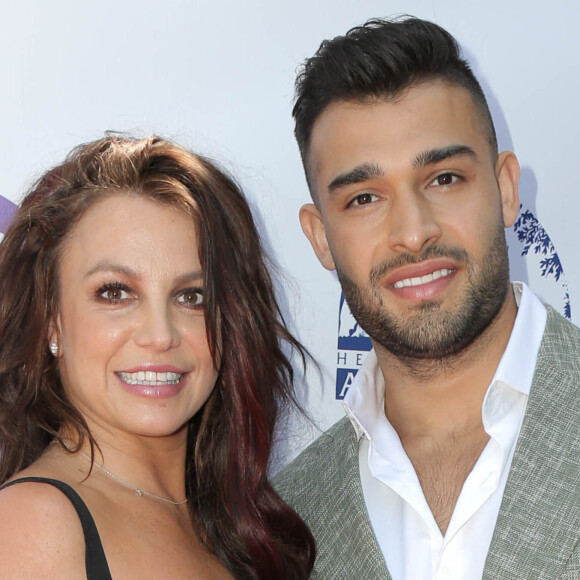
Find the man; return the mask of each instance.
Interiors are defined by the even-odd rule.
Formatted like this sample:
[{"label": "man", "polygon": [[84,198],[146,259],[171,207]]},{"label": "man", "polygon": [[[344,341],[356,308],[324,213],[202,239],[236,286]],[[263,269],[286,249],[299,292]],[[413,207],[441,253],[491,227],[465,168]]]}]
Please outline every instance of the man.
[{"label": "man", "polygon": [[517,218],[519,165],[513,152],[498,153],[494,127],[482,89],[448,33],[435,24],[410,18],[391,21],[372,21],[322,45],[297,78],[296,133],[313,202],[300,209],[301,225],[324,268],[336,270],[351,312],[370,337],[374,346],[345,399],[346,416],[294,461],[276,480],[280,493],[310,525],[318,546],[315,578],[420,580],[425,579],[580,579],[580,332],[519,282],[510,285],[505,231]]}]

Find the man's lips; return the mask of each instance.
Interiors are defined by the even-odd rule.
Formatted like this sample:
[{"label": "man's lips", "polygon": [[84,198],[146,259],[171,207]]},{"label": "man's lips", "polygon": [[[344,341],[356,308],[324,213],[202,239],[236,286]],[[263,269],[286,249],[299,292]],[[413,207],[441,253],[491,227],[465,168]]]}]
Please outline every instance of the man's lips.
[{"label": "man's lips", "polygon": [[389,288],[402,299],[421,302],[434,299],[449,285],[460,267],[461,263],[448,257],[434,257],[417,263],[412,263],[397,267],[387,273],[381,282],[382,287]]},{"label": "man's lips", "polygon": [[399,289],[399,288],[408,287],[418,286],[426,284],[438,279],[443,278],[451,274],[454,270],[444,269],[436,270],[429,274],[409,278],[405,278],[394,283],[392,287]]},{"label": "man's lips", "polygon": [[403,265],[395,268],[389,271],[382,281],[382,285],[389,286],[396,286],[398,288],[406,286],[414,286],[427,283],[439,278],[448,276],[452,273],[459,269],[460,265],[455,261],[448,258],[435,258],[420,262]]}]

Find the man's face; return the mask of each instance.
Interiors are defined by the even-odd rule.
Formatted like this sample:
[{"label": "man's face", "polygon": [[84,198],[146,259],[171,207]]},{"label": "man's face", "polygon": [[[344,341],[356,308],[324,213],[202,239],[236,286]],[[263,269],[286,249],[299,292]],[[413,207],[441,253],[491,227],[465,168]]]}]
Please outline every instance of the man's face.
[{"label": "man's face", "polygon": [[309,176],[318,198],[318,208],[310,203],[301,210],[301,224],[325,268],[336,269],[352,313],[376,344],[399,356],[407,358],[437,358],[456,353],[478,336],[498,314],[505,302],[510,282],[504,231],[515,220],[519,206],[517,188],[519,169],[513,153],[502,153],[496,161],[492,156],[485,127],[467,90],[438,81],[426,83],[406,91],[396,100],[367,103],[334,102],[317,119],[313,129],[309,161]]}]

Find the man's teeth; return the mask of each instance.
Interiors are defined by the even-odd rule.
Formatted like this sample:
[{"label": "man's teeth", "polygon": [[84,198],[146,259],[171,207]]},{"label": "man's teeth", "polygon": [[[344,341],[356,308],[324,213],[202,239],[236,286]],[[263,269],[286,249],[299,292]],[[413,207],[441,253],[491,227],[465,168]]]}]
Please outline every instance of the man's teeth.
[{"label": "man's teeth", "polygon": [[428,283],[438,279],[444,277],[448,276],[453,270],[445,269],[441,269],[433,272],[429,274],[419,277],[408,278],[398,281],[394,284],[394,288],[400,288],[407,287],[416,286]]},{"label": "man's teeth", "polygon": [[134,373],[120,372],[118,373],[119,377],[127,384],[132,385],[160,386],[168,384],[177,384],[184,375],[179,373],[169,372],[139,371]]}]

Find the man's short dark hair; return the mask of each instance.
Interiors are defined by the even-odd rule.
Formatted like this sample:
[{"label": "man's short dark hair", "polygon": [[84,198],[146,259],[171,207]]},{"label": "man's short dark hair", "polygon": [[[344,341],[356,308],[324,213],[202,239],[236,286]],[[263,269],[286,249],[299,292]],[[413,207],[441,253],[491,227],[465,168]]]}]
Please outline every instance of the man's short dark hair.
[{"label": "man's short dark hair", "polygon": [[330,104],[338,101],[371,102],[394,99],[403,91],[424,82],[440,79],[468,90],[479,110],[488,137],[493,159],[497,154],[497,140],[493,123],[484,93],[466,60],[462,58],[457,41],[445,30],[436,24],[409,16],[389,20],[373,19],[348,31],[346,35],[323,41],[313,57],[306,60],[296,80],[296,99],[292,114],[295,120],[295,133],[312,195],[316,196],[308,175],[308,159],[312,129],[318,117]]}]

